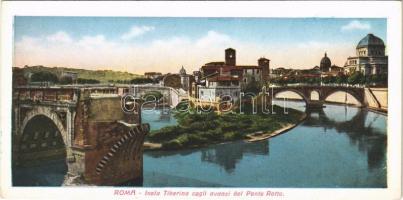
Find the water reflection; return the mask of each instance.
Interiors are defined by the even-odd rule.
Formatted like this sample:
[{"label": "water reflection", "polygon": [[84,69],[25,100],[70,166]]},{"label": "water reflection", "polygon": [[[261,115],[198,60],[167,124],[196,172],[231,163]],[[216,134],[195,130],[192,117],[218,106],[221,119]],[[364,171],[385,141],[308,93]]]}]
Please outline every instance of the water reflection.
[{"label": "water reflection", "polygon": [[63,183],[67,169],[66,162],[63,158],[59,160],[42,161],[42,163],[34,166],[15,168],[14,167],[12,177],[13,181],[13,186],[59,186]]},{"label": "water reflection", "polygon": [[42,115],[39,115],[32,118],[27,124],[23,131],[22,139],[18,142],[16,137],[13,138],[15,143],[20,144],[14,147],[18,147],[18,154],[13,154],[12,181],[13,186],[60,186],[64,180],[64,176],[67,172],[66,151],[62,136],[52,120]]},{"label": "water reflection", "polygon": [[349,139],[351,144],[357,146],[359,151],[367,154],[368,167],[370,170],[376,168],[380,167],[385,161],[386,155],[386,149],[387,137],[385,133],[381,131],[377,128],[372,127],[372,124],[376,123],[380,115],[377,115],[377,117],[372,118],[370,123],[365,123],[369,120],[368,115],[369,111],[365,109],[361,109],[355,108],[356,111],[354,116],[350,119],[346,121],[341,121],[335,120],[333,116],[329,117],[325,114],[324,109],[306,110],[307,117],[302,126],[311,127],[323,127],[323,131],[325,134],[327,129],[334,129],[340,134],[346,134]]},{"label": "water reflection", "polygon": [[255,155],[269,155],[269,142],[260,142],[253,144],[252,143],[240,142],[239,144],[235,143],[230,143],[226,145],[218,145],[211,148],[201,150],[201,161],[208,162],[216,164],[220,166],[228,173],[232,173],[235,169],[238,162],[242,159],[244,154],[249,153]]},{"label": "water reflection", "polygon": [[150,125],[150,129],[153,130],[158,130],[166,126],[176,125],[177,124],[176,120],[172,115],[172,114],[171,110],[167,109],[158,109],[154,110],[143,110],[142,113],[142,122],[145,123],[149,123]]},{"label": "water reflection", "polygon": [[159,119],[160,121],[169,122],[172,120],[171,109],[161,109],[160,112],[159,117],[160,115]]},{"label": "water reflection", "polygon": [[[350,146],[355,146],[362,154],[366,155],[367,167],[369,170],[383,168],[386,163],[386,139],[387,139],[385,127],[381,130],[377,124],[383,121],[380,119],[386,117],[378,114],[368,117],[368,115],[372,113],[364,109],[334,105],[328,105],[322,109],[315,109],[305,110],[303,103],[292,102],[287,105],[293,108],[304,109],[308,117],[297,127],[305,128],[309,130],[318,130],[323,134],[342,134],[348,137]],[[174,156],[181,156],[186,157],[198,155],[201,162],[210,163],[214,164],[222,169],[228,174],[234,174],[238,165],[245,157],[245,155],[252,156],[264,156],[269,157],[270,148],[269,143],[272,139],[259,142],[249,143],[241,141],[209,146],[205,148],[175,151],[170,151],[166,152],[162,151],[146,152],[146,156],[154,158],[158,158]],[[283,134],[295,134],[293,130]],[[289,146],[284,146],[282,149],[293,148]],[[339,143],[335,142],[336,148]],[[330,135],[329,140],[333,139]]]},{"label": "water reflection", "polygon": [[[367,110],[354,108],[355,112],[349,112],[356,114],[353,116],[349,116],[349,120],[343,121],[336,120],[338,116],[327,116],[324,109],[312,109],[306,110],[307,116],[306,120],[300,125],[304,127],[321,127],[324,133],[331,129],[335,129],[337,133],[347,135],[351,144],[357,146],[359,151],[368,155],[367,156],[368,168],[371,169],[380,167],[385,161],[386,151],[386,144],[387,138],[385,133],[365,124],[368,114]],[[235,169],[237,164],[243,157],[246,152],[255,155],[269,155],[269,140],[264,142],[253,143],[239,142],[213,146],[213,147],[201,150],[201,160],[205,162],[215,163],[223,168],[228,173],[232,173]],[[332,109],[332,105],[329,105],[328,109]]]},{"label": "water reflection", "polygon": [[207,162],[215,164],[221,167],[228,173],[232,173],[235,169],[238,162],[243,158],[245,154],[258,155],[269,155],[269,141],[264,141],[253,143],[249,143],[241,141],[236,142],[231,142],[223,144],[214,145],[200,149],[195,149],[175,151],[166,151],[168,152],[155,151],[147,152],[147,156],[148,155],[154,158],[158,158],[176,155],[186,156],[197,152],[201,152],[200,158],[202,162]]}]

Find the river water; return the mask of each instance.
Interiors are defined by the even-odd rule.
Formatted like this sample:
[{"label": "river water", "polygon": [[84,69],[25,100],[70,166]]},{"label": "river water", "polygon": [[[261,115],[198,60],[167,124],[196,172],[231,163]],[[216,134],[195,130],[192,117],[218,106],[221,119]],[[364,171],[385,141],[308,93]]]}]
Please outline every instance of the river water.
[{"label": "river water", "polygon": [[[349,107],[338,105],[327,105],[323,110],[308,112],[308,118],[292,130],[271,139],[253,143],[237,142],[215,145],[200,149],[173,151],[168,152],[162,151],[144,152],[144,178],[143,187],[163,187],[167,186],[188,187],[298,187],[307,188],[311,187],[334,188],[360,188],[364,187],[379,188],[386,187],[386,125],[387,117],[383,115],[353,107]],[[160,112],[156,110],[154,114],[143,114],[144,121],[150,123],[152,128],[157,129],[163,126],[162,120],[156,118]],[[287,102],[286,106],[305,111],[304,103],[296,102]],[[174,119],[164,118],[166,124],[175,124]],[[283,106],[283,101],[277,103]]]},{"label": "river water", "polygon": [[[339,105],[327,105],[323,110],[307,112],[307,119],[291,130],[271,139],[253,143],[247,143],[241,141],[210,146],[199,149],[172,151],[149,151],[144,153],[144,187],[287,187],[308,188],[312,187],[333,188],[367,188],[381,188],[386,187],[386,143],[387,139],[386,126],[387,116],[356,108]],[[61,186],[66,169],[65,162],[61,161],[23,169],[13,169],[13,185],[18,186]],[[169,114],[162,114],[158,111],[143,112],[143,122],[150,123],[152,131],[163,127],[176,124],[176,120]],[[305,111],[304,103],[298,102],[287,102],[286,106]],[[283,101],[275,103],[283,105]]]}]

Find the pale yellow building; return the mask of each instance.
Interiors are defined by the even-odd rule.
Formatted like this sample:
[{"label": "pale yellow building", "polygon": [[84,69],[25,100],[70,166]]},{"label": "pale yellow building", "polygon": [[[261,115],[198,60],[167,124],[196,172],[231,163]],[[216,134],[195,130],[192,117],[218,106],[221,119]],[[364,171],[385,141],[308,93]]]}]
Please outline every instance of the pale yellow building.
[{"label": "pale yellow building", "polygon": [[362,39],[361,39],[356,48],[356,56],[348,58],[345,64],[344,68],[345,74],[351,74],[358,71],[366,75],[374,75],[387,74],[388,68],[388,56],[385,55],[385,45],[382,39],[370,33]]}]

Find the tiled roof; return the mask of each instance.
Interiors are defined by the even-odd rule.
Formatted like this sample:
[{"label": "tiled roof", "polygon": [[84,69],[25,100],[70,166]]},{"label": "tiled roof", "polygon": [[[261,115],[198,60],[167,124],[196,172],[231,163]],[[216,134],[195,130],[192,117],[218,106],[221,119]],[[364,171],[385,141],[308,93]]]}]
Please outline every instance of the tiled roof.
[{"label": "tiled roof", "polygon": [[235,67],[243,69],[261,69],[261,67],[260,66],[248,65],[238,65]]},{"label": "tiled roof", "polygon": [[372,34],[369,34],[362,39],[360,41],[357,46],[357,48],[359,48],[369,46],[383,46],[383,47],[385,46],[383,40],[376,36]]}]

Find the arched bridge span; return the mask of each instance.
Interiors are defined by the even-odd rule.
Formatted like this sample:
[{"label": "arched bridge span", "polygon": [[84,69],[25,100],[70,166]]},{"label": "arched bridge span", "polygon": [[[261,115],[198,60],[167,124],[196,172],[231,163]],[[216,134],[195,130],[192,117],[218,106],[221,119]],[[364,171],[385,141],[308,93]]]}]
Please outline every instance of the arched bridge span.
[{"label": "arched bridge span", "polygon": [[[359,102],[361,107],[367,107],[368,105],[365,94],[365,88],[354,87],[336,86],[308,86],[305,85],[301,86],[272,86],[266,89],[266,93],[268,93],[270,97],[276,97],[277,94],[288,91],[297,93],[306,103],[306,107],[322,107],[326,99],[331,95],[337,92],[345,92],[349,94],[355,98]],[[315,95],[315,97],[312,96]]]},{"label": "arched bridge span", "polygon": [[142,180],[143,144],[144,138],[149,130],[149,124],[141,124],[141,117],[140,106],[135,106],[134,112],[125,112],[121,107],[121,95],[119,95],[119,88],[113,87],[85,87],[75,86],[63,87],[59,86],[47,87],[32,87],[27,86],[14,88],[13,92],[13,134],[12,138],[13,146],[13,164],[17,166],[61,156],[65,157],[67,169],[65,185],[78,183],[100,185],[115,185],[129,181]]}]

